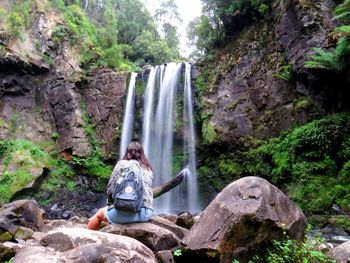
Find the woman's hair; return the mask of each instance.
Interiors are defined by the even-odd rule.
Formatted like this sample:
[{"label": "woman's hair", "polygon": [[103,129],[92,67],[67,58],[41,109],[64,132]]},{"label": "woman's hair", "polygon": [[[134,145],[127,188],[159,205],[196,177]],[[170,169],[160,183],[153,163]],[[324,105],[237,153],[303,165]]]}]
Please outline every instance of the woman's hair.
[{"label": "woman's hair", "polygon": [[143,167],[148,169],[151,170],[152,170],[152,168],[145,155],[142,146],[137,142],[131,142],[127,147],[126,152],[123,158],[123,160],[136,160],[140,162]]}]

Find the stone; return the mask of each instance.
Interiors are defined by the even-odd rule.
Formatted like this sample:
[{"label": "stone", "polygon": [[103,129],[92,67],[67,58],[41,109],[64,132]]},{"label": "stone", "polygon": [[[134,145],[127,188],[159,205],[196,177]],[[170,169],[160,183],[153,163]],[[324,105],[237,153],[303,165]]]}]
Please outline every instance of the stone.
[{"label": "stone", "polygon": [[44,211],[40,208],[35,200],[19,200],[9,203],[5,204],[0,212],[0,225],[1,229],[6,230],[14,236],[20,226],[21,226],[35,230],[40,230],[44,228],[44,224],[43,215]]},{"label": "stone", "polygon": [[28,228],[19,226],[17,230],[14,237],[16,239],[27,240],[31,238],[32,238],[34,231]]},{"label": "stone", "polygon": [[189,229],[192,227],[195,222],[194,216],[192,214],[188,213],[180,213],[177,218],[175,223],[180,226],[184,228]]},{"label": "stone", "polygon": [[286,235],[293,239],[300,240],[303,238],[304,232],[306,225],[306,218],[300,209],[286,196],[281,191],[264,179],[257,177],[244,177],[228,185],[209,205],[203,212],[199,219],[182,241],[187,250],[197,253],[205,251],[207,254],[216,255],[223,262],[228,262],[233,258],[240,260],[246,260],[246,257],[252,256],[251,252],[274,239],[278,239]]},{"label": "stone", "polygon": [[189,231],[188,229],[181,227],[178,225],[170,221],[159,216],[153,216],[150,221],[150,223],[152,223],[156,225],[169,230],[175,234],[176,234],[179,239],[182,239]]},{"label": "stone", "polygon": [[341,244],[334,249],[332,253],[332,257],[336,260],[337,263],[349,263],[350,261],[350,241],[348,241]]},{"label": "stone", "polygon": [[5,243],[0,243],[0,258],[1,262],[5,261],[5,262],[9,260],[13,257],[14,257],[17,252],[24,247],[24,245],[16,243],[10,242],[3,242]]},{"label": "stone", "polygon": [[40,241],[47,247],[33,246],[27,246],[19,251],[14,258],[13,263],[19,263],[23,262],[30,263],[41,263],[58,262],[62,263],[85,262],[125,262],[136,263],[140,262],[149,263],[156,263],[157,261],[151,250],[138,241],[128,237],[84,229],[76,228],[62,228],[60,229],[51,231]]},{"label": "stone", "polygon": [[133,224],[117,224],[109,225],[101,229],[103,232],[116,234],[131,237],[139,241],[145,245],[153,251],[168,250],[178,246],[180,243],[180,239],[172,232],[166,229],[151,223],[135,223]]},{"label": "stone", "polygon": [[172,251],[168,250],[163,250],[165,251],[160,251],[156,253],[156,257],[159,263],[175,263],[175,262]]}]

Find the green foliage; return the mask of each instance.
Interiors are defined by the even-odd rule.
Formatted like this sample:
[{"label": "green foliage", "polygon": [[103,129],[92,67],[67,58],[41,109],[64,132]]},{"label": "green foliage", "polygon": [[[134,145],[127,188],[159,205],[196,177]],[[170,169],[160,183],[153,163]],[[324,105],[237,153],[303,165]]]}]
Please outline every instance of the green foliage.
[{"label": "green foliage", "polygon": [[51,172],[51,176],[56,177],[62,177],[71,178],[74,176],[74,172],[73,170],[64,160],[58,159],[54,166],[53,167]]},{"label": "green foliage", "polygon": [[35,6],[33,2],[33,0],[25,0],[20,3],[14,3],[12,7],[12,11],[8,14],[4,12],[3,14],[4,14],[6,18],[5,23],[5,31],[7,31],[10,35],[11,36],[15,38],[23,39],[23,34],[24,30],[30,26],[32,22],[32,17],[31,12],[32,10]]},{"label": "green foliage", "polygon": [[243,29],[246,23],[249,23],[255,20],[266,17],[270,9],[268,0],[234,0],[230,1],[214,0],[203,0],[203,15],[191,22],[188,28],[188,36],[191,42],[196,45],[201,54],[208,52],[213,49],[217,48],[229,37]]},{"label": "green foliage", "polygon": [[1,204],[9,201],[13,194],[22,189],[30,182],[34,179],[31,170],[35,168],[52,168],[55,162],[52,157],[30,141],[24,140],[15,140],[13,141],[1,141],[0,146],[0,153],[3,158],[2,165],[3,163],[3,174],[0,178],[0,202]]},{"label": "green foliage", "polygon": [[11,12],[11,13],[8,18],[8,27],[14,37],[22,39],[23,35],[24,27],[24,21],[22,17],[16,12]]},{"label": "green foliage", "polygon": [[330,218],[329,221],[332,225],[345,229],[350,230],[350,218],[348,216],[344,215],[338,215]]},{"label": "green foliage", "polygon": [[[147,11],[142,1],[138,0],[133,1],[125,0],[105,0],[102,6],[99,1],[88,1],[87,9],[83,10],[87,1],[80,0],[72,1],[56,0],[37,3],[33,0],[22,0],[10,5],[12,11],[7,13],[1,8],[0,12],[5,16],[0,18],[0,22],[4,22],[7,33],[14,37],[23,39],[25,30],[33,24],[38,11],[50,12],[54,7],[62,17],[63,21],[54,26],[51,38],[57,46],[64,40],[69,40],[72,46],[76,46],[79,51],[81,67],[86,70],[102,67],[108,67],[126,71],[138,70],[146,64],[160,64],[173,60],[177,61],[180,59],[179,52],[179,42],[174,25],[170,23],[164,23],[164,37],[161,37],[158,33],[154,18]],[[48,65],[53,64],[49,56],[43,58]],[[163,11],[171,11],[165,6]],[[41,50],[37,44],[37,51]],[[141,46],[139,41],[144,42]],[[149,36],[145,37],[146,32]]]},{"label": "green foliage", "polygon": [[284,55],[281,60],[280,65],[279,72],[273,75],[276,78],[282,79],[287,81],[291,81],[293,76],[293,69],[291,64],[288,64],[286,59]]},{"label": "green foliage", "polygon": [[350,20],[350,0],[344,0],[344,2],[336,7],[335,11],[335,15],[334,19],[343,20]]},{"label": "green foliage", "polygon": [[[305,67],[310,68],[314,68],[326,70],[331,71],[338,73],[345,71],[349,68],[350,64],[350,25],[342,25],[335,28],[334,32],[341,32],[347,34],[338,40],[336,47],[327,51],[320,48],[313,48],[314,54],[310,58],[310,60],[305,62]],[[335,15],[334,19],[340,20],[346,23],[350,21],[350,0],[344,0],[343,4],[338,5],[335,10]]]},{"label": "green foliage", "polygon": [[310,68],[316,68],[321,69],[338,72],[342,72],[344,70],[349,66],[350,50],[350,43],[348,37],[344,36],[345,37],[340,38],[337,44],[336,48],[329,51],[325,51],[319,48],[314,48],[315,55],[310,56],[310,60],[305,62],[305,67]]},{"label": "green foliage", "polygon": [[335,260],[330,259],[330,258],[320,251],[317,250],[317,246],[322,243],[322,240],[312,239],[306,238],[303,242],[299,242],[294,240],[288,239],[280,241],[275,239],[273,242],[273,248],[269,249],[266,258],[255,257],[250,263],[260,262],[279,263],[291,262],[296,263],[304,263],[308,262],[313,263],[335,263]]},{"label": "green foliage", "polygon": [[270,181],[279,186],[284,188],[288,185],[288,192],[292,199],[300,204],[303,209],[307,212],[322,212],[333,204],[337,204],[345,209],[349,209],[350,199],[350,176],[350,165],[349,161],[350,149],[349,143],[350,133],[350,115],[346,113],[341,114],[333,114],[293,129],[289,132],[284,134],[278,138],[271,139],[266,143],[255,149],[249,151],[246,155],[247,159],[244,165],[246,173],[266,178]]},{"label": "green foliage", "polygon": [[51,138],[56,141],[59,137],[59,134],[57,132],[53,132],[51,135]]},{"label": "green foliage", "polygon": [[[87,173],[92,176],[96,176],[105,179],[109,178],[113,168],[109,166],[104,163],[103,158],[100,147],[100,143],[98,141],[95,136],[94,125],[90,121],[86,113],[83,112],[84,130],[87,136],[92,147],[92,151],[88,157],[73,156],[73,163],[82,167],[86,169]],[[86,112],[86,105],[83,103],[81,104],[82,110]]]},{"label": "green foliage", "polygon": [[174,256],[176,256],[177,257],[182,255],[182,249],[177,249],[173,252]]},{"label": "green foliage", "polygon": [[63,25],[59,24],[57,24],[54,28],[52,32],[52,38],[55,43],[58,43],[62,41],[66,35],[67,34],[67,30]]},{"label": "green foliage", "polygon": [[6,263],[13,263],[14,257],[11,258],[11,259],[5,262]]},{"label": "green foliage", "polygon": [[219,137],[212,122],[210,120],[206,120],[203,122],[202,129],[202,137],[205,144],[212,144],[218,141],[219,139]]},{"label": "green foliage", "polygon": [[75,182],[70,180],[68,181],[67,181],[66,185],[67,189],[69,192],[73,192],[75,187]]}]

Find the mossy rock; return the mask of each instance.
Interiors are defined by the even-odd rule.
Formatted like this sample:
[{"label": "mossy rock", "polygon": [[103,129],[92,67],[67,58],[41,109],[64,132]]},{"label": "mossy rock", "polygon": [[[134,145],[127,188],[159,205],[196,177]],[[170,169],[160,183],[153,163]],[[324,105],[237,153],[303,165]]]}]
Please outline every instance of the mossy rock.
[{"label": "mossy rock", "polygon": [[1,234],[0,237],[0,242],[2,242],[9,241],[13,239],[13,237],[9,232],[5,232]]},{"label": "mossy rock", "polygon": [[333,225],[337,227],[342,228],[349,234],[350,234],[350,216],[346,215],[338,215],[334,216],[331,216],[333,217],[329,218],[328,222]]}]

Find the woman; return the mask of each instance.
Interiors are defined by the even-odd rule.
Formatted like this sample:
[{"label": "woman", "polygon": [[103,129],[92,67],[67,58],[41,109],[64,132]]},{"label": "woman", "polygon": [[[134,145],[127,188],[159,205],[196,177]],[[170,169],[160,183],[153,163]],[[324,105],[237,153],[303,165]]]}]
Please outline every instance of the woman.
[{"label": "woman", "polygon": [[103,220],[106,224],[117,224],[141,222],[148,222],[153,214],[153,197],[152,186],[153,174],[152,169],[144,153],[142,146],[137,142],[132,142],[127,147],[125,155],[122,160],[118,161],[113,171],[108,184],[107,189],[108,205],[113,204],[113,196],[116,186],[117,181],[122,176],[122,171],[134,163],[138,164],[141,167],[144,192],[143,195],[143,206],[140,211],[135,213],[118,210],[113,207],[110,208],[106,207],[99,209],[97,213],[90,219],[87,228],[93,230],[97,230]]}]

